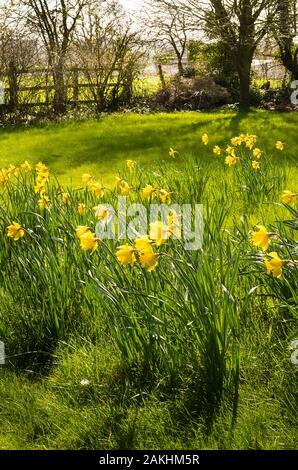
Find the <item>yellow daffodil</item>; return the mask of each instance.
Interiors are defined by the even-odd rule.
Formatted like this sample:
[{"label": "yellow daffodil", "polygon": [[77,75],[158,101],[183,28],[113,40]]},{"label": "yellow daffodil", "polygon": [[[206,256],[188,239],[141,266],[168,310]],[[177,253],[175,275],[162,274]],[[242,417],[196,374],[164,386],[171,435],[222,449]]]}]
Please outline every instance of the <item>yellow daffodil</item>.
[{"label": "yellow daffodil", "polygon": [[146,236],[140,238],[136,240],[135,241],[135,247],[137,251],[140,263],[142,268],[146,268],[150,272],[154,270],[157,267],[159,254],[154,253],[152,245],[152,243],[149,238],[147,234]]},{"label": "yellow daffodil", "polygon": [[7,170],[8,175],[18,176],[19,174],[19,169],[15,166],[11,164],[10,164]]},{"label": "yellow daffodil", "polygon": [[283,260],[280,258],[276,252],[272,252],[268,254],[268,258],[266,258],[264,262],[267,270],[267,274],[277,278],[281,277],[282,275]]},{"label": "yellow daffodil", "polygon": [[253,245],[259,248],[262,248],[265,252],[268,248],[270,243],[270,234],[264,226],[260,225],[259,225],[255,227],[259,230],[254,232],[253,232],[251,236],[251,241]]},{"label": "yellow daffodil", "polygon": [[252,160],[252,168],[255,170],[260,170],[260,163],[258,161],[254,160],[253,162]]},{"label": "yellow daffodil", "polygon": [[104,196],[105,192],[105,189],[99,182],[95,182],[91,184],[90,188],[94,193],[95,196],[101,198]]},{"label": "yellow daffodil", "polygon": [[149,199],[150,199],[155,191],[154,187],[152,185],[148,184],[147,183],[146,187],[143,188],[142,193],[144,197],[144,198]]},{"label": "yellow daffodil", "polygon": [[169,227],[165,226],[161,221],[156,221],[158,222],[151,223],[150,226],[150,239],[155,241],[157,246],[159,246],[165,243],[170,236],[170,232]]},{"label": "yellow daffodil", "polygon": [[41,182],[37,182],[37,183],[34,188],[35,189],[35,193],[37,193],[41,195],[45,194],[46,190],[45,185],[45,183]]},{"label": "yellow daffodil", "polygon": [[262,152],[259,148],[255,148],[253,151],[253,157],[259,159],[261,158]]},{"label": "yellow daffodil", "polygon": [[122,178],[118,177],[116,177],[116,187],[119,189],[121,189],[122,186],[124,181]]},{"label": "yellow daffodil", "polygon": [[252,150],[257,141],[257,137],[256,135],[246,134],[241,134],[241,135],[233,137],[231,140],[231,145],[234,146],[240,146],[244,143],[246,147]]},{"label": "yellow daffodil", "polygon": [[221,154],[221,148],[219,146],[215,146],[213,149],[213,153],[218,156],[222,155]]},{"label": "yellow daffodil", "polygon": [[7,229],[7,236],[14,239],[16,241],[17,241],[25,235],[25,232],[21,225],[16,222],[13,222],[12,225],[8,226]]},{"label": "yellow daffodil", "polygon": [[49,170],[47,166],[41,162],[40,162],[35,165],[35,166],[37,174],[36,176],[35,185],[35,193],[37,193],[41,195],[41,196],[45,194],[46,190],[46,185],[49,180]]},{"label": "yellow daffodil", "polygon": [[119,247],[116,253],[116,256],[119,262],[124,265],[132,265],[135,263],[136,259],[134,247],[127,244]]},{"label": "yellow daffodil", "polygon": [[100,220],[106,220],[108,218],[109,214],[109,212],[106,206],[102,205],[99,205],[93,208],[93,209],[95,212],[96,217]]},{"label": "yellow daffodil", "polygon": [[81,239],[79,238],[87,232],[90,231],[90,228],[87,226],[78,226],[76,229],[76,234],[79,239]]},{"label": "yellow daffodil", "polygon": [[244,138],[244,142],[246,147],[251,150],[252,150],[257,140],[257,137],[254,135],[246,135]]},{"label": "yellow daffodil", "polygon": [[79,203],[77,207],[77,212],[78,210],[79,215],[84,215],[86,212],[87,208],[85,204],[83,203]]},{"label": "yellow daffodil", "polygon": [[163,189],[160,189],[159,191],[160,199],[163,204],[167,204],[170,205],[171,203],[171,193]]},{"label": "yellow daffodil", "polygon": [[116,185],[119,190],[120,188],[120,190],[122,194],[127,196],[128,195],[132,192],[132,189],[126,181],[118,177],[116,179]]},{"label": "yellow daffodil", "polygon": [[158,264],[158,259],[160,255],[158,253],[154,253],[152,248],[151,250],[146,250],[140,253],[139,257],[141,266],[143,268],[147,268],[148,272],[151,272],[156,269],[156,268]]},{"label": "yellow daffodil", "polygon": [[135,240],[135,247],[138,252],[141,252],[148,251],[152,250],[152,243],[149,239],[148,235],[145,236]]},{"label": "yellow daffodil", "polygon": [[202,141],[204,145],[208,145],[209,141],[209,138],[208,133],[207,135],[206,133],[202,135]]},{"label": "yellow daffodil", "polygon": [[277,141],[276,144],[276,149],[282,151],[284,150],[285,144],[283,142],[279,141]]},{"label": "yellow daffodil", "polygon": [[282,202],[285,204],[290,205],[295,204],[297,197],[297,193],[293,193],[293,192],[288,190],[284,190],[282,195],[281,198]]},{"label": "yellow daffodil", "polygon": [[36,177],[36,181],[35,179],[36,184],[39,184],[46,185],[46,184],[48,181],[49,177],[48,173],[38,173]]},{"label": "yellow daffodil", "polygon": [[62,203],[66,205],[70,205],[70,197],[68,193],[64,192],[61,195],[61,199]]},{"label": "yellow daffodil", "polygon": [[85,185],[89,185],[93,180],[94,179],[92,175],[85,173],[87,174],[83,174],[82,177],[82,181]]},{"label": "yellow daffodil", "polygon": [[226,149],[226,151],[229,155],[236,156],[235,152],[235,148],[229,145],[228,145]]},{"label": "yellow daffodil", "polygon": [[136,162],[132,160],[126,160],[127,168],[130,170],[128,171],[132,171],[135,168],[136,164]]},{"label": "yellow daffodil", "polygon": [[133,191],[132,186],[131,188],[127,182],[123,182],[123,184],[121,188],[121,193],[126,196],[127,196]]},{"label": "yellow daffodil", "polygon": [[6,186],[5,185],[9,179],[9,175],[7,173],[6,169],[1,169],[0,172],[0,187]]},{"label": "yellow daffodil", "polygon": [[88,251],[92,250],[93,253],[97,248],[98,246],[98,242],[94,233],[89,230],[85,231],[87,232],[81,234],[79,238],[81,247],[84,251]]},{"label": "yellow daffodil", "polygon": [[52,204],[49,197],[46,195],[42,195],[42,196],[38,201],[38,205],[42,210],[46,209],[50,209],[52,206]]},{"label": "yellow daffodil", "polygon": [[225,163],[231,167],[232,165],[236,164],[237,160],[237,158],[235,156],[229,155],[225,158]]},{"label": "yellow daffodil", "polygon": [[30,172],[32,168],[31,167],[31,166],[28,161],[25,161],[22,165],[21,163],[21,168],[25,173]]},{"label": "yellow daffodil", "polygon": [[233,137],[231,140],[231,145],[234,146],[240,146],[242,144],[242,140],[241,136],[236,136],[238,137]]},{"label": "yellow daffodil", "polygon": [[169,157],[171,158],[175,158],[178,153],[177,151],[172,148],[170,148],[169,151]]},{"label": "yellow daffodil", "polygon": [[47,166],[41,162],[40,162],[35,165],[35,167],[37,172],[40,173],[47,173],[49,171]]}]

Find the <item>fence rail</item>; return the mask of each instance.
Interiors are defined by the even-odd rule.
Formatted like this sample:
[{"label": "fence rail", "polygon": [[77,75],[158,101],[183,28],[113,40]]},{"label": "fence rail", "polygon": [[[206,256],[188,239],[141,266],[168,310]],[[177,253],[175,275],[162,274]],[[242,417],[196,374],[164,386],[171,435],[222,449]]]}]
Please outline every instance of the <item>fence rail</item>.
[{"label": "fence rail", "polygon": [[[2,84],[0,95],[4,97],[0,110],[13,112],[19,108],[38,107],[43,106],[52,107],[54,103],[54,95],[55,87],[54,83],[49,83],[49,77],[52,77],[52,70],[48,68],[41,68],[29,70],[18,70],[12,66],[6,72],[0,70],[0,77]],[[109,93],[116,99],[115,93],[119,93],[120,90],[128,92],[129,85],[118,81],[115,75],[115,82],[101,84],[80,82],[80,79],[86,80],[86,76],[82,78],[82,74],[88,74],[97,72],[97,69],[85,69],[78,67],[73,68],[64,69],[64,77],[66,82],[63,86],[65,93],[65,104],[69,105],[90,104],[98,103],[96,93],[103,95]],[[42,84],[22,84],[23,79],[31,75],[36,78]],[[40,92],[45,95],[40,97]],[[84,89],[85,93],[79,91]]]}]

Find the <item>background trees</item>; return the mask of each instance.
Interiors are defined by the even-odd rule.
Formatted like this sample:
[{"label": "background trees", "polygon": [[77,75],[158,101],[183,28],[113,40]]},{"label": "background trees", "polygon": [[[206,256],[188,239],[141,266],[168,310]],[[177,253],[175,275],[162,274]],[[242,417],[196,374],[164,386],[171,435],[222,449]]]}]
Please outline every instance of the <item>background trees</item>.
[{"label": "background trees", "polygon": [[28,36],[24,37],[22,33],[17,29],[13,29],[4,23],[0,24],[0,71],[7,79],[10,91],[9,101],[8,103],[10,112],[14,112],[18,106],[18,89],[21,84],[22,76],[22,72],[29,72],[36,64],[39,50],[36,38]]},{"label": "background trees", "polygon": [[88,6],[89,0],[20,0],[21,5],[26,16],[28,25],[38,34],[44,45],[52,72],[55,92],[54,101],[54,107],[57,112],[61,112],[65,111],[66,105],[66,93],[64,79],[64,68],[66,55],[70,46],[75,29],[84,7]]},{"label": "background trees", "polygon": [[[289,72],[294,80],[298,80],[298,45],[297,36],[298,32],[297,28],[298,22],[298,4],[297,0],[277,0],[277,12],[276,21],[274,25],[274,35],[279,47],[281,60],[284,66]],[[294,40],[296,37],[296,43]]]},{"label": "background trees", "polygon": [[83,76],[87,81],[98,110],[106,109],[107,105],[114,109],[122,98],[129,103],[132,93],[133,82],[142,66],[145,52],[138,32],[131,28],[117,2],[113,0],[103,4],[94,2],[85,13],[84,19],[77,33],[75,41],[75,51],[79,66],[83,72]]},{"label": "background trees", "polygon": [[277,5],[275,0],[211,0],[207,1],[193,0],[175,0],[177,6],[194,18],[196,18],[210,40],[216,40],[222,43],[230,53],[239,77],[239,85],[240,105],[246,108],[249,104],[249,94],[252,62],[257,46],[265,36],[275,17],[277,9]]},{"label": "background trees", "polygon": [[[9,0],[0,9],[0,72],[8,77],[10,92],[9,102],[11,111],[17,107],[19,98],[17,90],[23,88],[21,74],[35,68],[45,69],[46,80],[36,76],[25,81],[25,88],[30,83],[36,86],[36,92],[45,91],[47,103],[52,104],[57,113],[65,112],[67,103],[72,102],[69,90],[73,87],[74,103],[79,101],[78,97],[85,95],[87,101],[95,101],[97,109],[114,108],[122,102],[129,103],[136,77],[148,62],[158,61],[161,80],[165,90],[166,84],[161,66],[165,58],[175,62],[170,65],[177,67],[178,77],[193,77],[185,65],[193,65],[191,72],[195,72],[203,79],[210,77],[231,92],[234,101],[239,101],[242,107],[249,107],[253,59],[260,56],[265,44],[270,44],[270,54],[266,58],[279,58],[291,79],[298,79],[297,0],[145,0],[145,9],[136,22],[123,9],[119,0]],[[85,93],[78,91],[84,87],[87,80]],[[74,85],[68,78],[74,78]],[[37,99],[43,93],[36,93]]]}]

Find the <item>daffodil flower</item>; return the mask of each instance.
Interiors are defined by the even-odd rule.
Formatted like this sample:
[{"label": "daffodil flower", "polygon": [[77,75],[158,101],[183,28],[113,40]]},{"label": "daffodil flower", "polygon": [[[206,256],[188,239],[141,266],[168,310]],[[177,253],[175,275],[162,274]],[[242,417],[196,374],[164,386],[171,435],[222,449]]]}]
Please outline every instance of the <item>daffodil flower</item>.
[{"label": "daffodil flower", "polygon": [[262,248],[265,252],[268,248],[270,243],[270,234],[267,230],[263,225],[259,225],[255,227],[259,230],[258,231],[254,231],[251,235],[251,241],[253,245],[259,248]]},{"label": "daffodil flower", "polygon": [[280,151],[283,151],[285,146],[285,144],[283,143],[284,142],[278,141],[276,143],[276,149]]},{"label": "daffodil flower", "polygon": [[126,244],[119,247],[116,253],[116,256],[118,260],[121,264],[126,266],[129,265],[133,265],[136,261],[136,259],[134,247],[127,244]]},{"label": "daffodil flower", "polygon": [[25,232],[21,225],[16,222],[14,222],[9,226],[7,228],[7,236],[11,238],[13,238],[14,241],[17,241],[25,235]]},{"label": "daffodil flower", "polygon": [[171,158],[175,158],[178,153],[177,151],[172,148],[170,148],[169,151],[169,157]]},{"label": "daffodil flower", "polygon": [[85,204],[83,203],[79,203],[77,207],[77,212],[78,210],[79,215],[84,215],[86,212],[87,208]]},{"label": "daffodil flower", "polygon": [[221,148],[219,146],[215,146],[213,149],[213,153],[218,156],[222,155],[221,154]]},{"label": "daffodil flower", "polygon": [[252,168],[255,170],[260,170],[260,163],[258,161],[254,160],[253,162],[252,160]]},{"label": "daffodil flower", "polygon": [[81,247],[84,251],[88,251],[92,250],[93,253],[97,248],[98,246],[98,241],[95,235],[91,230],[87,230],[86,232],[81,234],[79,238]]},{"label": "daffodil flower", "polygon": [[267,272],[268,275],[272,275],[274,277],[278,278],[282,276],[282,269],[284,262],[278,255],[276,252],[273,252],[269,253],[267,258],[264,261]]},{"label": "daffodil flower", "polygon": [[297,193],[291,192],[293,191],[285,190],[284,190],[282,195],[281,198],[281,199],[284,204],[291,205],[295,204],[295,203],[297,199]]},{"label": "daffodil flower", "polygon": [[208,145],[209,141],[209,138],[208,133],[207,135],[206,133],[202,135],[202,141],[204,145]]}]

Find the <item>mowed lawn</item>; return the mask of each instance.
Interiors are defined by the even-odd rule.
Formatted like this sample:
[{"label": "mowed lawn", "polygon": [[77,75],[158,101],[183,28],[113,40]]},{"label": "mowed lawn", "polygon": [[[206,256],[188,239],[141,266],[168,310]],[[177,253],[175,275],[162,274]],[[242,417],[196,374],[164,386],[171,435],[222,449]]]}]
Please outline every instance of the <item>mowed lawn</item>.
[{"label": "mowed lawn", "polygon": [[[12,164],[18,165],[25,160],[35,163],[41,160],[47,164],[63,185],[68,186],[80,185],[82,173],[91,173],[104,184],[111,185],[117,173],[123,166],[125,159],[133,159],[146,166],[163,159],[167,159],[169,147],[175,148],[180,154],[177,165],[183,165],[183,156],[190,153],[201,154],[201,159],[212,158],[212,145],[224,145],[231,136],[246,132],[257,134],[259,138],[259,145],[270,153],[276,153],[273,146],[278,139],[286,142],[286,152],[277,156],[279,163],[283,163],[283,155],[287,155],[286,164],[294,170],[297,162],[298,113],[272,113],[264,111],[254,111],[247,113],[226,112],[222,111],[213,113],[188,112],[169,114],[163,113],[140,115],[129,113],[104,116],[98,120],[90,120],[29,127],[23,127],[0,130],[0,168]],[[206,132],[210,135],[211,141],[208,147],[202,147],[201,135]],[[289,177],[295,179],[293,174]]]}]

